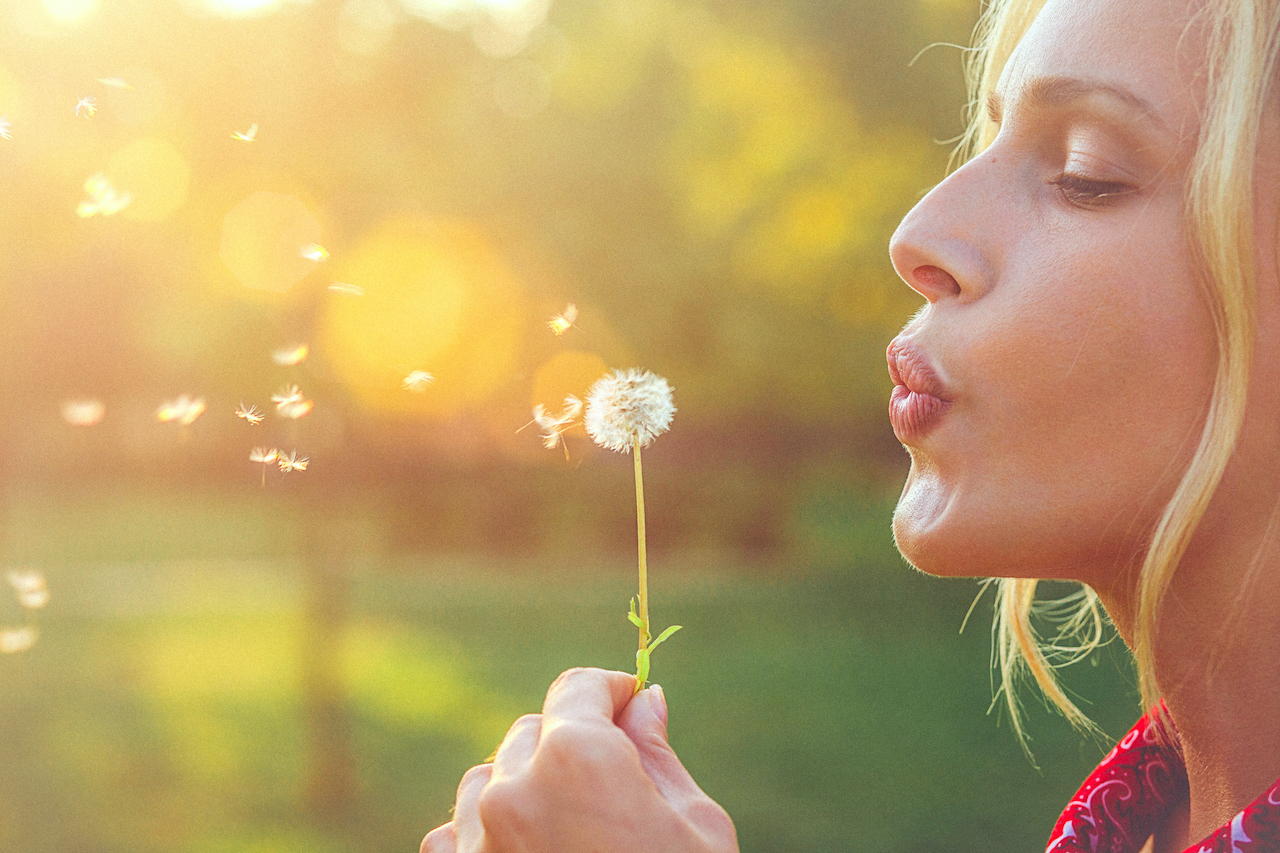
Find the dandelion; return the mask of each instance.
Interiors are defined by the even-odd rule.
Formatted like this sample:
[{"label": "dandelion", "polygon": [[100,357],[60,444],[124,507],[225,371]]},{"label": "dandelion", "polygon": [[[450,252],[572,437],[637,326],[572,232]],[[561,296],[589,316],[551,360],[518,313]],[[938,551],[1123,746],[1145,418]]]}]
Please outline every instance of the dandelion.
[{"label": "dandelion", "polygon": [[29,650],[35,643],[38,635],[35,626],[30,625],[17,628],[0,629],[0,654],[12,654]]},{"label": "dandelion", "polygon": [[[583,405],[581,400],[573,395],[569,395],[565,398],[563,410],[558,417],[550,415],[540,403],[533,408],[533,423],[537,424],[542,433],[544,448],[553,449],[563,441],[562,434],[569,429],[580,416]],[[566,447],[566,457],[568,452]]]},{"label": "dandelion", "polygon": [[78,116],[91,117],[97,112],[96,99],[91,96],[86,96],[78,99],[73,112]]},{"label": "dandelion", "polygon": [[234,139],[248,143],[254,142],[258,131],[258,124],[252,123],[248,130],[242,132],[238,131],[233,132],[230,136]]},{"label": "dandelion", "polygon": [[638,607],[636,598],[632,599],[628,619],[640,630],[635,693],[639,692],[647,682],[652,651],[682,626],[670,626],[655,639],[651,637],[648,607],[646,544],[641,449],[668,430],[675,411],[671,389],[666,380],[647,371],[633,370],[614,371],[596,382],[588,392],[584,421],[588,433],[596,443],[610,450],[634,453],[636,490],[639,576]]},{"label": "dandelion", "polygon": [[121,77],[107,77],[103,78],[96,78],[96,82],[111,88],[126,90],[132,90],[134,87]]},{"label": "dandelion", "polygon": [[364,288],[358,285],[343,282],[335,281],[328,285],[327,289],[331,292],[354,296],[363,296],[365,292]]},{"label": "dandelion", "polygon": [[276,364],[284,366],[295,366],[303,362],[309,354],[309,346],[305,343],[297,343],[275,350],[272,354],[272,359]]},{"label": "dandelion", "polygon": [[265,487],[265,473],[267,465],[276,462],[280,455],[279,451],[275,448],[255,447],[250,451],[249,458],[251,462],[262,464],[262,486]]},{"label": "dandelion", "polygon": [[177,399],[163,403],[156,412],[156,418],[160,423],[177,422],[183,426],[189,426],[205,412],[207,407],[204,398],[192,398],[187,395],[180,395]]},{"label": "dandelion", "polygon": [[65,400],[61,406],[61,414],[65,422],[74,426],[93,426],[101,421],[105,413],[105,405],[100,401],[95,399]]},{"label": "dandelion", "polygon": [[433,383],[435,378],[431,373],[421,370],[412,370],[404,379],[402,383],[403,389],[409,391],[417,393],[425,392],[429,386]]},{"label": "dandelion", "polygon": [[566,333],[570,327],[574,327],[578,314],[578,310],[575,304],[571,302],[567,304],[563,313],[554,315],[547,323],[548,326],[556,336],[560,336]]},{"label": "dandelion", "polygon": [[252,426],[260,423],[266,416],[254,405],[246,406],[242,401],[234,412],[236,416],[245,420]]},{"label": "dandelion", "polygon": [[281,452],[276,460],[281,472],[286,473],[293,471],[306,471],[309,461],[309,456],[297,457],[297,450],[293,450],[287,457]]},{"label": "dandelion", "polygon": [[308,260],[319,263],[328,259],[330,255],[328,251],[322,246],[316,243],[308,243],[300,249],[300,256]]},{"label": "dandelion", "polygon": [[42,609],[49,601],[50,597],[44,577],[40,572],[29,571],[10,571],[7,576],[10,584],[14,589],[19,603],[24,609],[31,610]]},{"label": "dandelion", "polygon": [[11,139],[11,125],[6,116],[0,114],[0,138],[7,140]]},{"label": "dandelion", "polygon": [[87,197],[77,206],[77,215],[84,219],[97,215],[110,216],[128,207],[133,199],[131,193],[118,191],[103,173],[97,173],[87,178],[83,186]]}]

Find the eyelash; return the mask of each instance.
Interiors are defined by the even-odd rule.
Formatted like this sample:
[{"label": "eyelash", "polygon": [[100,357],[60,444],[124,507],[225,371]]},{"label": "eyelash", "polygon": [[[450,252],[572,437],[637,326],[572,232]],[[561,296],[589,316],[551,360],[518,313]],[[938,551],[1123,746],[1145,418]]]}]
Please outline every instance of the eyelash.
[{"label": "eyelash", "polygon": [[1089,208],[1102,206],[1119,198],[1135,192],[1136,188],[1128,184],[1114,181],[1100,181],[1065,172],[1050,180],[1050,184],[1058,188],[1067,202],[1076,206]]}]

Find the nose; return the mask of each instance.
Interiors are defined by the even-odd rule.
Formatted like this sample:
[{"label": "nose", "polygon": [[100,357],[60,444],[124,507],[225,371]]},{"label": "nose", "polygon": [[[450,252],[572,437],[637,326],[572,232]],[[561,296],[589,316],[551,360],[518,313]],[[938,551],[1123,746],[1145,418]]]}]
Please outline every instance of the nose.
[{"label": "nose", "polygon": [[991,278],[991,249],[996,225],[994,218],[999,205],[983,191],[981,156],[950,175],[926,195],[902,220],[890,241],[890,257],[896,272],[905,283],[931,303],[949,300],[968,302],[978,298],[989,289]]}]

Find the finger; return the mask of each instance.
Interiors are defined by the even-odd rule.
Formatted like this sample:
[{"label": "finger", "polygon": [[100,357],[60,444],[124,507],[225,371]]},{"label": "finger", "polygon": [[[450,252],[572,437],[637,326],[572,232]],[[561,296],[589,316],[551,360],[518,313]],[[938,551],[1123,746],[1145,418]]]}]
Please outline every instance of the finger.
[{"label": "finger", "polygon": [[451,822],[438,827],[426,835],[420,847],[420,853],[457,853],[457,843],[454,824]]},{"label": "finger", "polygon": [[528,767],[537,746],[542,726],[542,716],[530,714],[520,718],[513,724],[496,752],[493,763],[493,775],[497,777],[516,775]]},{"label": "finger", "polygon": [[550,687],[543,708],[543,728],[557,721],[612,722],[634,695],[635,676],[621,672],[590,668],[566,670]]},{"label": "finger", "polygon": [[484,829],[479,816],[478,803],[482,791],[492,777],[493,765],[483,764],[472,768],[463,776],[458,788],[455,804],[453,824],[455,828],[457,849],[461,853],[474,853],[483,849],[484,837]]},{"label": "finger", "polygon": [[667,737],[667,710],[662,689],[656,685],[638,693],[620,715],[616,723],[636,745],[642,767],[666,800],[679,808],[691,798],[706,798],[703,793],[669,745]]}]

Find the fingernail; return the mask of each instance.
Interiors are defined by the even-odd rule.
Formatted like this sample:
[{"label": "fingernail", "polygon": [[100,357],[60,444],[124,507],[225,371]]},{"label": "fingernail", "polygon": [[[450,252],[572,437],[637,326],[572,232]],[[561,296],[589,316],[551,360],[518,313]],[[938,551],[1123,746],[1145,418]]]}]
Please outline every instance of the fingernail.
[{"label": "fingernail", "polygon": [[654,684],[649,687],[651,709],[663,726],[666,727],[668,720],[668,711],[663,690],[659,685]]}]

